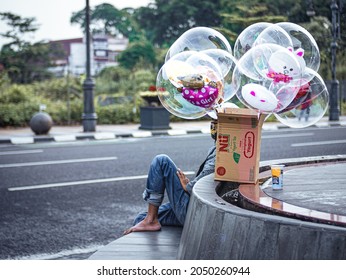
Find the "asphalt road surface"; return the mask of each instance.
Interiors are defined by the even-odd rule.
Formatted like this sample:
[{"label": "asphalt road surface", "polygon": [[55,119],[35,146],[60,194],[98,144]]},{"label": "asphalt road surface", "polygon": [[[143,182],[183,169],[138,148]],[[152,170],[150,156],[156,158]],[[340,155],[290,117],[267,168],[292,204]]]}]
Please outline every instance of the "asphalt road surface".
[{"label": "asphalt road surface", "polygon": [[[121,236],[124,229],[130,226],[135,215],[146,208],[142,196],[149,164],[154,156],[160,153],[168,154],[182,170],[186,171],[191,178],[203,160],[212,141],[209,135],[197,134],[195,135],[121,139],[102,141],[84,141],[69,143],[47,143],[15,146],[11,145],[0,145],[0,259],[85,259],[101,246],[106,244]],[[312,156],[346,154],[346,127],[334,127],[329,128],[282,129],[275,131],[262,131],[261,161],[279,159]]]}]

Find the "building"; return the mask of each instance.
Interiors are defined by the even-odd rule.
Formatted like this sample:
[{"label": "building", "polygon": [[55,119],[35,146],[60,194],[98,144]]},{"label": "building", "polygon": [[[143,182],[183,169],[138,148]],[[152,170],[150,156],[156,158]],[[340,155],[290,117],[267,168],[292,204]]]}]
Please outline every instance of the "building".
[{"label": "building", "polygon": [[[49,69],[57,76],[65,76],[68,72],[73,75],[82,75],[86,73],[86,46],[84,38],[73,38],[75,39],[58,40],[49,42],[50,46],[56,50],[60,49],[60,54],[53,57],[53,63],[55,66]],[[118,55],[128,47],[128,39],[121,36],[114,37],[107,35],[98,34],[92,36],[90,50],[90,59],[91,75],[95,75],[101,71],[105,67],[118,65],[117,60]]]}]

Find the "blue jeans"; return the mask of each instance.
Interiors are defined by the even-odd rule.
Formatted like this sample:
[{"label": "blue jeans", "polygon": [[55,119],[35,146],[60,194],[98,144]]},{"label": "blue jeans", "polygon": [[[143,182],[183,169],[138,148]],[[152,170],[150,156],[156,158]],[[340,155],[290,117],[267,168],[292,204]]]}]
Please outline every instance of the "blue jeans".
[{"label": "blue jeans", "polygon": [[[190,197],[188,193],[184,191],[184,190],[177,175],[177,168],[173,161],[166,155],[157,155],[151,163],[148,175],[146,188],[143,194],[143,199],[150,204],[155,206],[159,206],[158,215],[159,221],[161,225],[183,226]],[[143,220],[146,216],[147,212],[141,212],[135,219],[133,224],[136,224]],[[162,205],[165,189],[167,194],[169,202]]]}]

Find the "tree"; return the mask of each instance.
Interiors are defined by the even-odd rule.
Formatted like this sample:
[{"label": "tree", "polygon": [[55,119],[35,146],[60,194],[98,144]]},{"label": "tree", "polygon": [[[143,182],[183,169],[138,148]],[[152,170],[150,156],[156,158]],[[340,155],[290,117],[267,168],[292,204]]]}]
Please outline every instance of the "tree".
[{"label": "tree", "polygon": [[127,69],[133,70],[137,67],[143,69],[154,69],[156,61],[155,49],[149,41],[137,41],[132,43],[119,55],[118,59],[119,65]]},{"label": "tree", "polygon": [[273,8],[270,8],[270,6],[262,1],[255,0],[251,0],[246,2],[240,0],[234,1],[221,0],[222,6],[222,10],[221,14],[222,18],[222,27],[220,31],[228,36],[231,42],[234,43],[239,34],[247,27],[255,23],[260,22],[269,22],[271,23],[283,21],[287,21],[287,16],[283,15],[280,13],[275,13]]},{"label": "tree", "polygon": [[[327,23],[320,23],[320,28],[328,31],[326,36],[320,36],[320,40],[316,40],[323,54],[322,58],[325,63],[324,68],[330,78],[331,74],[331,67],[330,65],[331,61],[330,46],[332,39],[332,26],[331,24],[332,20],[331,1],[317,0],[311,0],[313,4],[315,12],[315,16],[311,18],[311,23],[319,24],[318,19],[322,17],[328,19]],[[339,9],[340,15],[340,20],[341,21],[337,22],[339,34],[340,36],[337,41],[338,46],[337,51],[337,69],[336,71],[338,79],[342,80],[346,80],[346,69],[345,65],[346,57],[346,0],[336,0]],[[312,34],[315,36],[318,36],[317,32]],[[310,30],[308,26],[308,30]]]},{"label": "tree", "polygon": [[23,18],[18,15],[17,15],[7,12],[3,13],[0,13],[0,17],[10,28],[11,29],[3,33],[0,33],[0,37],[1,36],[9,40],[9,42],[4,46],[8,47],[17,48],[15,47],[20,48],[23,43],[25,43],[22,38],[23,34],[34,32],[38,29],[38,27],[35,22],[35,18]]},{"label": "tree", "polygon": [[[91,33],[95,34],[98,33],[102,33],[111,35],[115,35],[118,31],[115,27],[117,23],[121,20],[121,12],[110,4],[100,4],[94,8],[90,8],[90,25]],[[85,30],[85,25],[86,13],[85,8],[83,10],[73,13],[70,22],[73,24],[79,24],[82,29]]]},{"label": "tree", "polygon": [[36,31],[37,29],[34,18],[23,18],[17,15],[10,13],[0,13],[1,19],[5,21],[10,28],[10,30],[0,35],[10,40],[9,42],[3,45],[0,54],[0,61],[12,82],[17,83],[32,83],[30,82],[46,79],[52,75],[46,70],[50,66],[49,51],[49,45],[42,42],[32,44],[22,39],[25,34]]},{"label": "tree", "polygon": [[[141,37],[139,28],[137,22],[134,20],[132,15],[135,10],[131,8],[127,8],[119,10],[110,4],[105,3],[96,6],[90,9],[90,28],[92,34],[104,34],[114,36],[121,34],[133,41]],[[82,29],[85,30],[85,9],[74,13],[69,21],[73,24],[79,24]]]},{"label": "tree", "polygon": [[171,44],[183,33],[189,29],[198,26],[215,27],[219,25],[221,21],[221,18],[219,14],[220,8],[220,0],[211,1],[209,0],[191,0],[187,1],[177,0],[156,0],[154,4],[150,4],[146,7],[141,7],[135,10],[134,16],[138,22],[139,26],[144,29],[146,36],[150,41],[159,46],[167,46]]},{"label": "tree", "polygon": [[32,44],[28,43],[24,43],[19,51],[14,51],[14,50],[5,46],[2,49],[0,55],[0,61],[4,66],[5,70],[13,83],[24,83],[22,84],[31,83],[34,81],[40,81],[52,77],[52,74],[46,70],[51,65],[49,61],[49,47],[47,44],[39,43]]},{"label": "tree", "polygon": [[318,46],[320,54],[320,58],[321,62],[319,72],[324,79],[329,79],[331,75],[330,66],[330,53],[329,53],[331,41],[331,24],[327,18],[322,16],[315,16],[311,21],[304,23],[299,24],[304,27],[312,36],[315,40]]}]

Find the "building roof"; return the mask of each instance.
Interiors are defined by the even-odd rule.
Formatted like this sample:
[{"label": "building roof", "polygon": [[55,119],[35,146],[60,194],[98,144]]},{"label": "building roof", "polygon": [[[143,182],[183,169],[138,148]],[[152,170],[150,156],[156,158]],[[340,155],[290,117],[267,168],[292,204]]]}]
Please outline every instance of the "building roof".
[{"label": "building roof", "polygon": [[58,44],[62,47],[65,52],[66,56],[69,57],[70,55],[70,45],[73,43],[83,43],[83,38],[72,38],[74,39],[69,39],[57,40],[51,41],[48,43],[53,44]]}]

